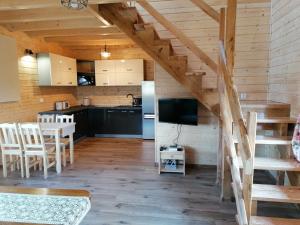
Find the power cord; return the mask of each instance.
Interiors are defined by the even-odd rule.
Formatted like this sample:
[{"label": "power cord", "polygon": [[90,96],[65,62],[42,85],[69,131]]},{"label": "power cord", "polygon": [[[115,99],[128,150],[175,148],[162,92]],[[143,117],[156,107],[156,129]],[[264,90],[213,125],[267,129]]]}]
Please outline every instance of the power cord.
[{"label": "power cord", "polygon": [[179,139],[182,131],[182,124],[177,124],[177,135],[175,139],[173,140],[173,144],[177,146],[178,144]]}]

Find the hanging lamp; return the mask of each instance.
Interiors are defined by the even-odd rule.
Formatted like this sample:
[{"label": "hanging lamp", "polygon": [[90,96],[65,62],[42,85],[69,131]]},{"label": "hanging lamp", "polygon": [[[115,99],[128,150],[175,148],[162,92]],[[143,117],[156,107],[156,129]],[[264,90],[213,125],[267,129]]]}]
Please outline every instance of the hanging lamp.
[{"label": "hanging lamp", "polygon": [[101,51],[100,56],[101,54],[101,57],[105,58],[109,58],[111,55],[111,53],[107,50],[107,46],[105,42],[105,44],[104,51]]},{"label": "hanging lamp", "polygon": [[65,7],[70,9],[74,9],[79,10],[86,8],[88,4],[88,0],[61,0],[61,4]]}]

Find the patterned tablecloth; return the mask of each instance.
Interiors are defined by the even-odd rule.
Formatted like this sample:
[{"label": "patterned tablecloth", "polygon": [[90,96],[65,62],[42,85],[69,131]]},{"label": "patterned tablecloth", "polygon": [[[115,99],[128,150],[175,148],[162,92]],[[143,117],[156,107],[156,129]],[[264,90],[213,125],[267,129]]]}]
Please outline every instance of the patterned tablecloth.
[{"label": "patterned tablecloth", "polygon": [[48,195],[15,194],[7,193],[0,193],[0,221],[7,222],[31,223],[40,224],[70,225],[78,225],[82,220],[90,209],[90,201],[88,197],[72,197],[68,196]]}]

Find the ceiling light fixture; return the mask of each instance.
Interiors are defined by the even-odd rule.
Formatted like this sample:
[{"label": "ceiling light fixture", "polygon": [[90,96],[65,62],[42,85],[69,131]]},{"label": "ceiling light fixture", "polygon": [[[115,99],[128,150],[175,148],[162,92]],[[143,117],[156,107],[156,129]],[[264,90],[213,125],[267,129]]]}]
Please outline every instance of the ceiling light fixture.
[{"label": "ceiling light fixture", "polygon": [[34,54],[32,50],[30,49],[25,49],[24,53],[26,57],[27,56],[33,56]]},{"label": "ceiling light fixture", "polygon": [[107,46],[105,42],[105,44],[104,51],[101,51],[100,56],[101,54],[101,57],[105,58],[109,58],[111,55],[111,53],[107,50]]},{"label": "ceiling light fixture", "polygon": [[70,9],[74,9],[79,10],[86,8],[88,4],[88,0],[61,0],[61,4],[65,7]]}]

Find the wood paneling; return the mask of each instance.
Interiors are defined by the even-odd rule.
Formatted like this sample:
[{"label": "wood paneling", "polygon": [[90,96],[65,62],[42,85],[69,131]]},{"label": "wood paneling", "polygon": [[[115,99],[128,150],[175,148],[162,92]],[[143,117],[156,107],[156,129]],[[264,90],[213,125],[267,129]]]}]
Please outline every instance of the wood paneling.
[{"label": "wood paneling", "polygon": [[[216,164],[217,157],[218,141],[219,134],[218,118],[206,110],[205,107],[200,105],[199,110],[198,126],[191,126],[183,125],[178,144],[186,147],[187,163],[195,164],[214,165]],[[162,68],[156,64],[155,67],[155,91],[157,100],[160,98],[177,98],[192,97],[190,93],[183,87]],[[159,147],[162,145],[173,145],[177,135],[177,125],[175,124],[161,123],[156,120],[156,153],[159,152]],[[159,110],[157,106],[155,110]]]},{"label": "wood paneling", "polygon": [[5,11],[1,11],[0,16],[0,23],[21,22],[37,21],[54,20],[72,19],[85,18],[95,18],[90,13],[86,11],[82,11],[70,10],[66,8],[62,7],[57,7],[59,8],[53,8],[31,9],[16,10],[12,11],[11,10]]},{"label": "wood paneling", "polygon": [[300,1],[276,0],[272,0],[272,14],[271,27],[272,31],[271,42],[269,83],[269,99],[272,100],[291,104],[292,115],[297,116],[300,110],[300,75],[299,77],[300,69],[299,63],[300,59],[300,34],[299,30],[300,26],[299,22],[300,18]]},{"label": "wood paneling", "polygon": [[13,33],[9,32],[4,28],[0,27],[0,34],[15,38],[17,42],[18,59],[19,63],[18,67],[19,73],[20,89],[21,97],[20,101],[8,103],[0,103],[0,122],[34,121],[36,120],[36,114],[41,111],[52,109],[56,100],[68,100],[72,105],[76,104],[76,88],[68,87],[69,88],[60,87],[62,88],[46,87],[39,87],[38,84],[37,65],[36,58],[28,56],[24,57],[24,49],[29,48],[36,52],[48,51],[68,56],[71,56],[70,52],[56,45],[51,45],[37,39],[32,39],[21,33]]},{"label": "wood paneling", "polygon": [[[267,100],[267,82],[269,63],[269,46],[270,30],[269,26],[270,14],[270,1],[265,1],[259,0],[257,1],[238,1],[237,21],[236,52],[234,73],[235,79],[239,92],[246,93],[246,99],[251,100]],[[190,1],[172,0],[150,0],[151,5],[181,30],[200,47],[213,59],[217,60],[218,44],[218,24]],[[204,63],[198,60],[196,56],[182,45],[174,36],[158,23],[144,10],[140,6],[138,8],[146,22],[153,22],[159,34],[163,38],[172,38],[172,42],[175,52],[179,54],[188,55],[189,59],[188,61],[190,70],[202,71],[206,71],[207,75],[203,79],[203,88],[217,88],[216,75],[208,69]],[[223,0],[206,0],[206,2],[216,10],[219,11],[220,7],[224,7],[227,1]],[[256,87],[259,83],[260,87]],[[248,78],[246,81],[245,76]]]}]

